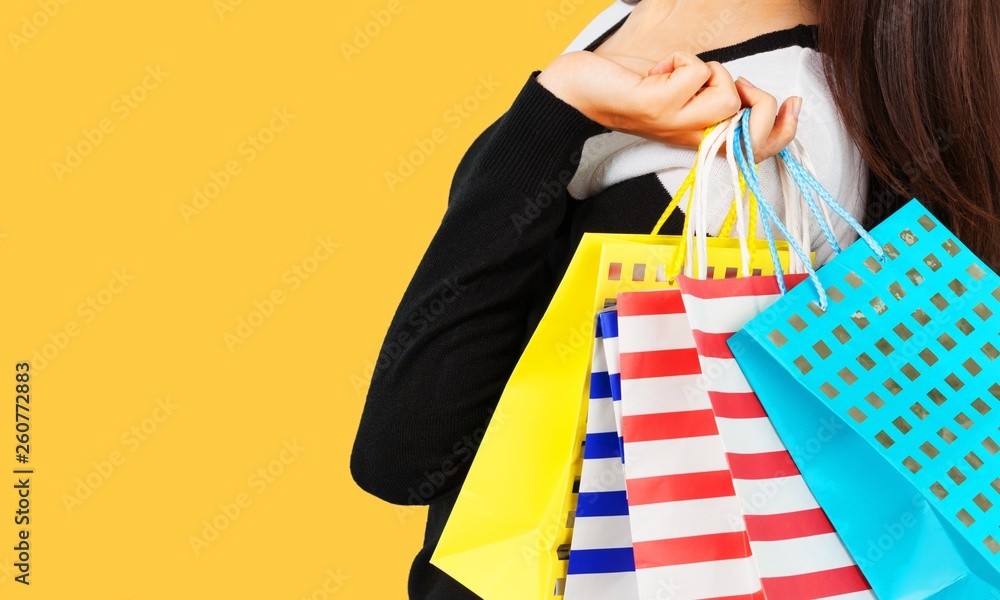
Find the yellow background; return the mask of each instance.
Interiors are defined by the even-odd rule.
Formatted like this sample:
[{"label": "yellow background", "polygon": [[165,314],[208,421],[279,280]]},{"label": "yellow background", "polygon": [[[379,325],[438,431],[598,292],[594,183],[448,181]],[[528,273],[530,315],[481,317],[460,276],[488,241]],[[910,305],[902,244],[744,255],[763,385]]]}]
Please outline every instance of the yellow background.
[{"label": "yellow background", "polygon": [[[7,403],[0,429],[0,597],[171,600],[183,598],[405,598],[407,571],[421,540],[426,509],[392,507],[355,488],[347,463],[371,368],[393,311],[444,212],[450,177],[471,140],[507,108],[532,70],[543,68],[610,0],[272,2],[253,0],[159,2],[56,0],[6,0],[2,10],[0,63],[5,127],[0,152],[0,266],[4,290],[0,316],[0,400]],[[15,363],[33,359],[31,386],[31,557],[30,587],[16,583],[14,392]],[[447,134],[412,175],[391,191],[384,176],[438,127]],[[448,117],[445,112],[474,93],[482,77],[500,85],[465,118]],[[342,44],[354,44],[360,26],[378,34],[349,58]],[[211,522],[219,524],[218,538],[204,538]],[[215,196],[194,204],[195,189]]]}]

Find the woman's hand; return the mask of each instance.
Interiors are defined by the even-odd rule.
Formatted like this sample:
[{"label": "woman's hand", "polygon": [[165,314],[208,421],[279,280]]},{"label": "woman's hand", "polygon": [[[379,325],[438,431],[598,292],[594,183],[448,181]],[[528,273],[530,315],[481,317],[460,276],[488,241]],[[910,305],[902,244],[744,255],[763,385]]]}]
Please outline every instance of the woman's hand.
[{"label": "woman's hand", "polygon": [[610,129],[673,145],[697,148],[706,128],[732,117],[743,107],[751,108],[751,134],[757,163],[775,155],[794,139],[801,98],[788,98],[779,111],[775,98],[744,80],[734,82],[727,69],[717,62],[706,63],[690,53],[678,52],[658,63],[639,58],[617,55],[604,55],[581,51],[561,55],[538,76],[538,82],[554,94],[593,120]]}]

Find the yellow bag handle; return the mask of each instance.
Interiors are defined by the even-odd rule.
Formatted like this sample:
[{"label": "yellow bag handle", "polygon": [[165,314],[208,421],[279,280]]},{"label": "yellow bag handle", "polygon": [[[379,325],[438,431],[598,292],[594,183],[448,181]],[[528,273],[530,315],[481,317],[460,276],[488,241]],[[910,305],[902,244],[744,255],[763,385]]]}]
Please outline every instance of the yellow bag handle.
[{"label": "yellow bag handle", "polygon": [[[749,266],[752,270],[756,254],[753,249],[756,245],[756,236],[758,213],[758,201],[752,190],[749,190],[745,179],[742,173],[739,174],[740,200],[749,195],[749,202],[747,236],[747,245],[750,250],[749,256],[750,260]],[[738,217],[736,201],[730,207],[728,214],[720,230],[719,237],[730,237],[735,226]]]},{"label": "yellow bag handle", "polygon": [[[693,198],[693,191],[698,166],[698,156],[696,155],[695,162],[670,202],[652,230],[651,235],[657,235],[661,228],[678,207],[687,196],[685,215],[690,214]],[[743,198],[749,196],[748,234],[748,246],[752,249],[756,242],[756,224],[758,216],[757,199],[753,192],[748,190],[745,178],[739,173],[739,202]],[[681,272],[687,249],[687,236],[689,224],[689,219],[685,218],[680,242],[672,265],[667,274],[667,280],[672,283],[677,275]],[[720,230],[719,237],[730,237],[735,227],[737,219],[736,200],[731,205],[729,210]],[[718,124],[706,129],[702,137],[702,144],[720,124]],[[751,268],[755,253],[751,251]]]}]

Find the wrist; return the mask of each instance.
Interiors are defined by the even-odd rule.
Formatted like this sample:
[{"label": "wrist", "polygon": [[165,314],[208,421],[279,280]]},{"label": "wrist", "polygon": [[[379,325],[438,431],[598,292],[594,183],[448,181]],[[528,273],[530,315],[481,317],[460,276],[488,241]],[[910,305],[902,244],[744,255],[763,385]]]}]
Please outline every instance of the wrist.
[{"label": "wrist", "polygon": [[537,75],[536,80],[540,85],[560,100],[582,112],[582,108],[579,98],[573,93],[570,64],[572,58],[571,54],[558,56],[550,65]]}]

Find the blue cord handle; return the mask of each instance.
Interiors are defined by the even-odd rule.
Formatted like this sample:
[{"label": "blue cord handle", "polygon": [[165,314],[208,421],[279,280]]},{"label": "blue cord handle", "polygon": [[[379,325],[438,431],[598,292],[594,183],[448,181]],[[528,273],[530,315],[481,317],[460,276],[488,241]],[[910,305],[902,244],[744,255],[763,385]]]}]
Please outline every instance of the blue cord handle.
[{"label": "blue cord handle", "polygon": [[810,173],[796,161],[787,147],[778,154],[784,161],[789,174],[801,193],[808,207],[814,216],[829,244],[835,254],[839,254],[843,251],[825,216],[816,202],[814,195],[815,190],[812,185]]},{"label": "blue cord handle", "polygon": [[787,293],[784,276],[770,224],[773,220],[774,225],[785,238],[789,245],[803,263],[819,296],[819,305],[825,311],[828,306],[828,297],[812,265],[811,255],[805,253],[775,213],[763,194],[756,168],[749,128],[750,110],[745,110],[741,118],[737,135],[741,140],[740,147],[733,150],[740,169],[750,188],[757,198],[765,233],[774,265],[780,293],[783,295]]},{"label": "blue cord handle", "polygon": [[[888,260],[884,251],[881,247],[851,214],[837,202],[814,176],[797,161],[786,147],[779,153],[779,157],[784,161],[791,175],[804,194],[811,196],[810,191],[814,193],[844,221],[855,230],[871,249],[879,262],[884,263]],[[837,255],[843,252],[833,237],[830,244]],[[825,220],[817,216],[818,221],[826,234],[828,229]],[[828,237],[832,235],[830,231]]]}]

